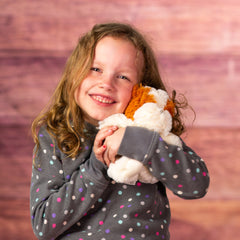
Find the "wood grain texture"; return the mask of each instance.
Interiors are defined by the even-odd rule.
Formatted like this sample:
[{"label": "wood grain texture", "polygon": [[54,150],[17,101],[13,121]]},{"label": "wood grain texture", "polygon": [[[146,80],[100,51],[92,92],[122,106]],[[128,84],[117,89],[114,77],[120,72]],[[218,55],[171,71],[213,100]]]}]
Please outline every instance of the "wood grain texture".
[{"label": "wood grain texture", "polygon": [[166,0],[147,0],[149,1],[139,0],[125,1],[119,0],[111,1],[103,0],[98,2],[85,0],[71,1],[71,5],[67,0],[58,1],[56,0],[50,1],[36,1],[26,0],[22,1],[2,0],[1,5],[0,32],[5,32],[0,37],[0,42],[1,48],[12,49],[34,49],[63,50],[71,48],[75,45],[76,41],[80,34],[86,31],[95,23],[110,21],[123,21],[132,23],[152,36],[157,40],[159,48],[167,52],[189,53],[230,52],[239,53],[240,49],[239,39],[240,37],[239,0],[226,0],[196,1],[188,0],[183,2],[179,0],[175,0],[170,2]]},{"label": "wood grain texture", "polygon": [[228,239],[235,240],[239,239],[240,207],[240,185],[239,181],[240,137],[240,92],[240,4],[239,0],[172,0],[133,0],[129,1],[117,0],[112,1],[64,0],[41,1],[23,0],[19,1],[0,0],[0,134],[0,238],[10,240],[35,240],[31,227],[29,208],[29,193],[33,143],[29,132],[31,121],[48,102],[59,80],[68,56],[75,46],[80,35],[87,31],[95,24],[100,22],[119,21],[133,24],[147,37],[155,52],[162,77],[169,90],[175,89],[186,96],[197,114],[197,119],[191,128],[193,114],[187,110],[185,119],[189,129],[183,138],[206,162],[210,172],[211,181],[209,191],[204,199],[193,201],[181,200],[168,191],[172,213],[171,235],[173,240],[201,239],[216,240]]}]

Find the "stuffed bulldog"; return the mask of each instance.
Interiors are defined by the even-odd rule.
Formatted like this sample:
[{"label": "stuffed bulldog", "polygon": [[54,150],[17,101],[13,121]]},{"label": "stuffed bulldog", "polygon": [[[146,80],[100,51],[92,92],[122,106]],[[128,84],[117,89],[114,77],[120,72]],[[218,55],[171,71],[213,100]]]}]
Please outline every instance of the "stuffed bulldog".
[{"label": "stuffed bulldog", "polygon": [[[100,129],[106,126],[114,125],[120,127],[134,126],[146,128],[159,133],[163,140],[169,144],[175,145],[182,148],[182,143],[179,137],[170,132],[172,128],[172,117],[174,114],[174,103],[170,99],[166,91],[146,86],[139,85],[135,85],[132,92],[132,97],[124,113],[124,114],[119,113],[110,116],[99,122],[99,127]],[[116,162],[110,164],[107,172],[109,177],[110,177],[117,182],[135,185],[137,181],[153,184],[158,181],[140,161],[129,158],[125,156],[121,156]]]}]

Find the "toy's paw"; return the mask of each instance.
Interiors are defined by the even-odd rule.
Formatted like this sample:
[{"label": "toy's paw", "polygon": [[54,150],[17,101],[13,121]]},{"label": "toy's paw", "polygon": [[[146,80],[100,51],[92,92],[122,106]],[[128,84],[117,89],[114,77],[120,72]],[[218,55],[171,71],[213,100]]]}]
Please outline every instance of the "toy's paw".
[{"label": "toy's paw", "polygon": [[110,116],[99,122],[99,127],[100,129],[106,126],[113,126],[124,127],[128,126],[132,124],[132,120],[127,118],[124,114],[120,113],[116,113],[118,114],[114,114]]},{"label": "toy's paw", "polygon": [[139,181],[145,183],[153,184],[159,181],[158,180],[158,179],[153,176],[148,169],[144,166],[143,166],[141,171],[139,175]]},{"label": "toy's paw", "polygon": [[182,142],[178,136],[172,133],[167,134],[169,135],[163,137],[163,139],[166,143],[178,146],[178,147],[182,148]]},{"label": "toy's paw", "polygon": [[140,172],[143,166],[144,165],[140,162],[136,160],[127,158],[127,157],[124,156],[120,158],[114,163],[112,163],[110,164],[107,172],[109,177],[110,177],[114,180],[119,183],[125,183],[131,185],[135,185],[138,180],[139,176],[139,172]]}]

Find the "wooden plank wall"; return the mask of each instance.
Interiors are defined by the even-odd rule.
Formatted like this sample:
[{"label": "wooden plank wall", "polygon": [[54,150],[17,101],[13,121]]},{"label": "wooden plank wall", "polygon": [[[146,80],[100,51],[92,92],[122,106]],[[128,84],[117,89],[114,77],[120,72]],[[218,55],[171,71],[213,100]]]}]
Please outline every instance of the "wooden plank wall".
[{"label": "wooden plank wall", "polygon": [[19,1],[1,0],[0,7],[0,153],[0,239],[23,240],[35,239],[31,229],[29,211],[29,190],[31,171],[31,156],[33,145],[29,130],[31,121],[48,101],[60,77],[67,58],[77,42],[78,37],[96,23],[110,21],[121,21],[133,24],[143,32],[154,47],[162,75],[169,89],[175,88],[179,92],[184,93],[197,114],[197,120],[192,124],[192,113],[187,111],[186,120],[189,132],[184,135],[184,140],[205,159],[211,174],[211,184],[208,195],[203,199],[194,201],[180,200],[169,192],[172,214],[171,235],[174,240],[198,239],[219,240],[224,239],[239,240],[240,214],[240,185],[239,181],[240,163],[240,119],[239,108],[240,96],[238,92],[240,88],[240,4],[239,0],[147,0],[134,0],[130,1],[118,0],[109,1],[65,0],[40,1],[24,0]]}]

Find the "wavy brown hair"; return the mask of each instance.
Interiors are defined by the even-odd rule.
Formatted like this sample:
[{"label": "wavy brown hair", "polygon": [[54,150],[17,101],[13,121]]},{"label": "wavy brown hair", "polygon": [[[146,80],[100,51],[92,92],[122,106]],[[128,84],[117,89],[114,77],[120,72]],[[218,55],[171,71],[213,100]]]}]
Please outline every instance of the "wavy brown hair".
[{"label": "wavy brown hair", "polygon": [[[54,137],[59,148],[66,154],[71,157],[75,157],[79,153],[80,145],[80,138],[85,137],[83,113],[77,104],[74,97],[74,93],[82,81],[87,75],[91,67],[94,56],[95,49],[98,42],[105,37],[109,36],[128,40],[143,54],[144,62],[142,73],[141,83],[158,89],[166,90],[166,89],[160,76],[157,63],[152,49],[143,36],[134,28],[128,24],[116,23],[107,23],[105,24],[97,24],[87,33],[81,37],[76,47],[70,56],[67,62],[61,79],[53,95],[50,103],[48,107],[40,113],[32,123],[32,133],[34,140],[38,147],[39,145],[37,133],[40,126],[45,125],[49,133]],[[174,101],[176,110],[173,119],[173,125],[172,132],[177,135],[181,135],[185,128],[181,118],[180,108],[188,106],[187,101],[179,102],[176,99],[176,93],[174,90],[173,92],[172,100]]]}]

